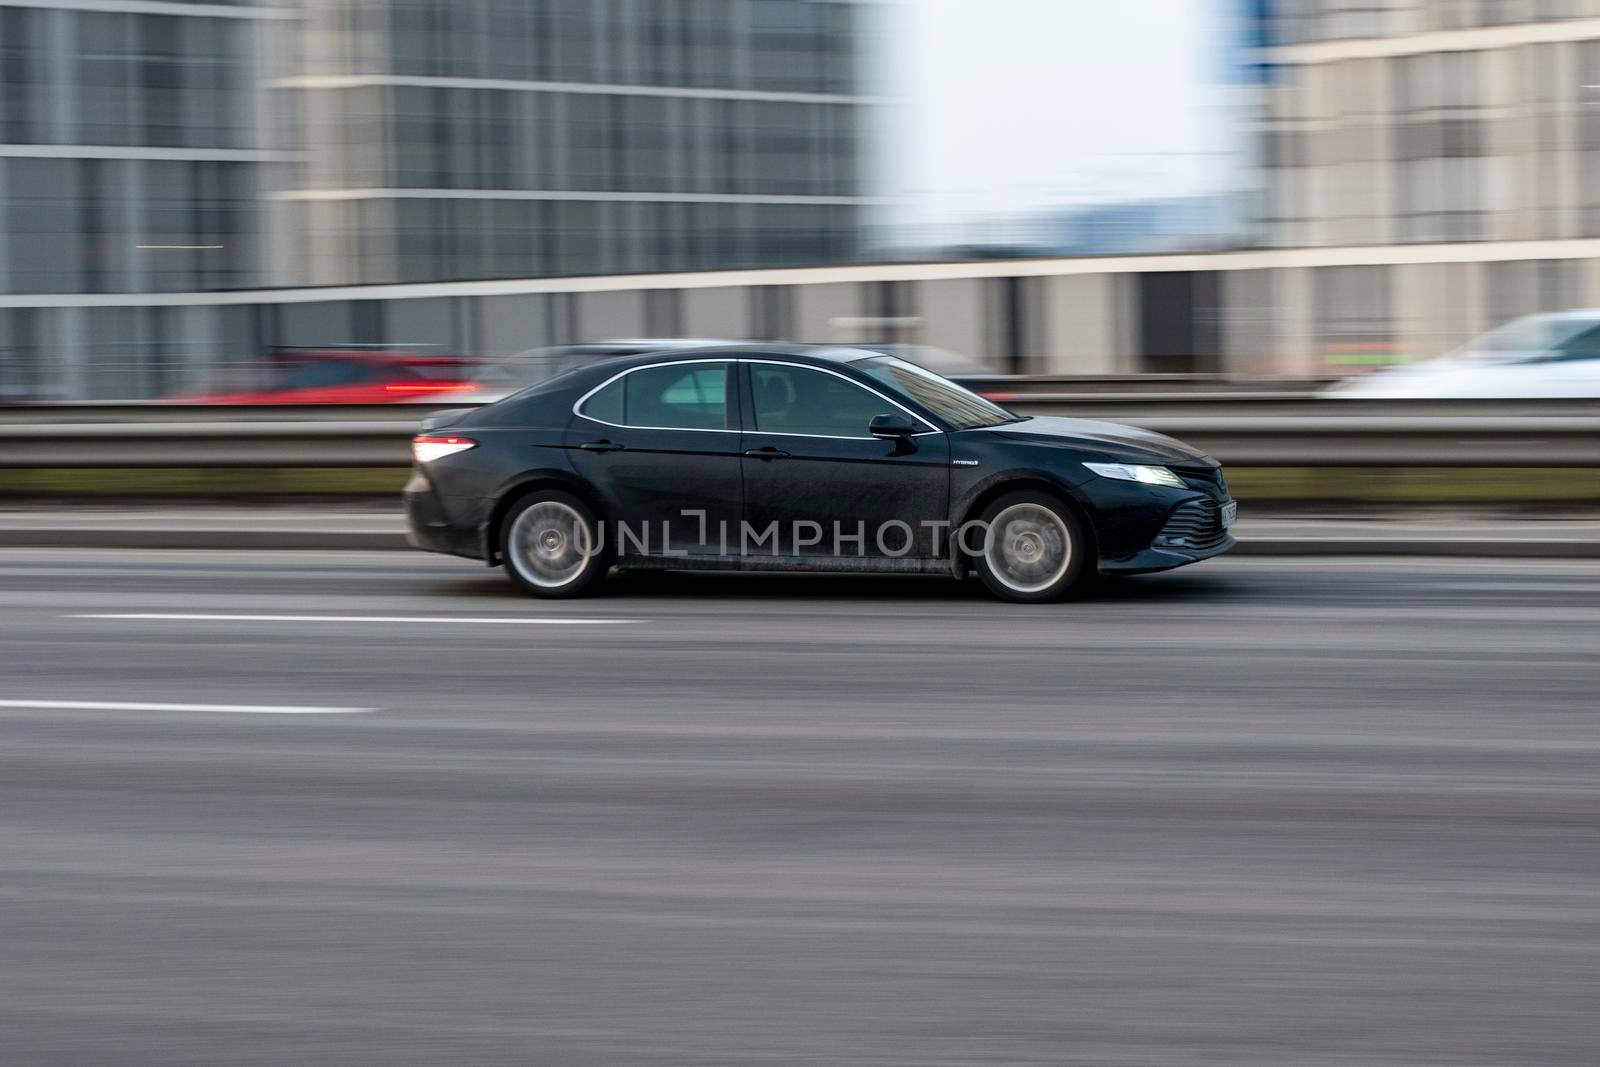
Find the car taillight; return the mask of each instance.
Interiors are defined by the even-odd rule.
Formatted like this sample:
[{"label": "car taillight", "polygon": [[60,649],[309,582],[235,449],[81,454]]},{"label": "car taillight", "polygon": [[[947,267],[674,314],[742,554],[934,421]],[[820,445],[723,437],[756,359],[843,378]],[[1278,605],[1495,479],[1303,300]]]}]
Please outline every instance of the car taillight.
[{"label": "car taillight", "polygon": [[468,392],[475,391],[479,386],[475,383],[391,383],[384,386],[385,391],[399,393],[431,393],[454,392]]},{"label": "car taillight", "polygon": [[413,437],[413,455],[418,464],[427,463],[477,447],[477,441],[467,437],[423,434]]}]

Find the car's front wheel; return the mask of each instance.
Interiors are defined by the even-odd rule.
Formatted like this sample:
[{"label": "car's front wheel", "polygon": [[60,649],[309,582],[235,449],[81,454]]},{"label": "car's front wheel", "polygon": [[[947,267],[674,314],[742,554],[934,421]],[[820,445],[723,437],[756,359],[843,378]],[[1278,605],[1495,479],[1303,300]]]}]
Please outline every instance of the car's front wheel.
[{"label": "car's front wheel", "polygon": [[511,579],[527,593],[541,598],[567,598],[582,595],[609,570],[610,562],[594,512],[577,496],[557,490],[537,490],[515,504],[501,527],[501,554]]},{"label": "car's front wheel", "polygon": [[1003,600],[1018,602],[1047,602],[1061,599],[1073,591],[1091,571],[1092,548],[1081,524],[1069,508],[1047,493],[1026,490],[1006,494],[987,506],[981,517],[984,528],[983,549],[974,562],[980,578],[992,593]]}]

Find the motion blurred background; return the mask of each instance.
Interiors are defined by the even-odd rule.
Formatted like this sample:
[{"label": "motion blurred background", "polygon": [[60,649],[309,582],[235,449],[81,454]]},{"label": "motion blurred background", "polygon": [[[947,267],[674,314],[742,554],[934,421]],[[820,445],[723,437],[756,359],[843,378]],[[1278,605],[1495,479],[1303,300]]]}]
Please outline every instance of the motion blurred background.
[{"label": "motion blurred background", "polygon": [[1523,313],[1600,304],[1600,124],[1600,0],[1150,0],[1115,6],[1028,0],[305,0],[280,2],[0,2],[0,396],[13,402],[230,397],[300,385],[474,380],[483,365],[549,346],[638,336],[912,342],[958,353],[992,372],[1082,376],[1199,374],[1320,381],[1438,355]]},{"label": "motion blurred background", "polygon": [[[0,1065],[1079,1064],[1101,1067],[1592,1067],[1600,1044],[1600,718],[1600,312],[1600,245],[1600,0],[0,0]],[[529,601],[482,566],[408,549],[398,500],[427,411],[487,400],[572,364],[698,338],[887,344],[1026,413],[1102,417],[1171,433],[1219,458],[1242,510],[1234,554],[1175,574],[1100,583],[1071,605],[998,605],[957,581],[619,574],[596,601]]]}]

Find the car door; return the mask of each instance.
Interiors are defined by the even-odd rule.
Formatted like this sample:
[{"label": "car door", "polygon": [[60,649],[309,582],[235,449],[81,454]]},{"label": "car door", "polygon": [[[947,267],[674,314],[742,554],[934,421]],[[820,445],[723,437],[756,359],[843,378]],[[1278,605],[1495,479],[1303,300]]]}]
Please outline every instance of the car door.
[{"label": "car door", "polygon": [[572,465],[599,497],[607,520],[606,540],[625,555],[719,555],[724,529],[736,534],[742,507],[742,480],[735,368],[729,360],[690,360],[648,365],[622,372],[578,400],[566,438]]},{"label": "car door", "polygon": [[[947,520],[950,485],[948,436],[882,393],[837,370],[776,360],[743,360],[746,417],[743,437],[744,515],[752,543],[776,526],[777,555],[930,558],[948,539],[935,525]],[[927,429],[914,437],[899,440],[876,438],[867,431],[873,417],[886,414],[907,417]],[[748,555],[772,552],[765,540],[741,546]]]}]

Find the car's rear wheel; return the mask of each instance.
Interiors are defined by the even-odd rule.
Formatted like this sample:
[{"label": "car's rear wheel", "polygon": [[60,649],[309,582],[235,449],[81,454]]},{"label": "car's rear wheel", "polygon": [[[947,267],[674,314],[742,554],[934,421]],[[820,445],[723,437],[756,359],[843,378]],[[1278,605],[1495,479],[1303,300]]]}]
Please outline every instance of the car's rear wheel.
[{"label": "car's rear wheel", "polygon": [[1047,493],[1025,490],[1006,494],[993,502],[983,511],[984,537],[982,550],[973,562],[982,581],[995,596],[1013,602],[1050,602],[1069,595],[1092,569],[1090,542],[1077,518],[1067,506]]},{"label": "car's rear wheel", "polygon": [[539,598],[565,598],[579,596],[589,590],[608,571],[611,559],[601,539],[599,524],[592,510],[576,496],[557,490],[539,490],[520,500],[507,516],[501,530],[501,554],[511,579],[524,591]]}]

